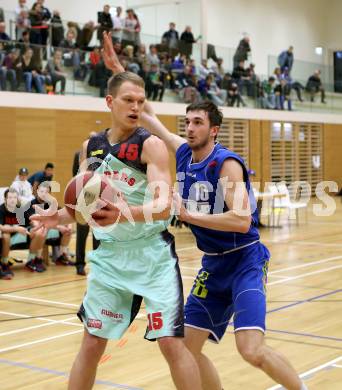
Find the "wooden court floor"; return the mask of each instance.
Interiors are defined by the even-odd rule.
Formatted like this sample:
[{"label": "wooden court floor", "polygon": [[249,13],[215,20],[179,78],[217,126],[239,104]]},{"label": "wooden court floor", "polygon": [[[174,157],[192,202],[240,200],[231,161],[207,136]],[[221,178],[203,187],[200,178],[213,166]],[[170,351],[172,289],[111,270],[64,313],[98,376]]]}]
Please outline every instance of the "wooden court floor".
[{"label": "wooden court floor", "polygon": [[[342,209],[340,198],[336,198],[337,212],[331,217],[315,217],[310,210],[307,224],[302,217],[300,225],[281,217],[282,229],[261,229],[262,240],[270,249],[272,256],[268,281],[268,294],[267,343],[286,355],[305,380],[310,390],[342,390]],[[25,271],[21,264],[14,267],[15,277],[12,281],[0,281],[0,390],[66,389],[68,373],[79,347],[82,335],[82,327],[75,314],[86,288],[86,278],[76,276],[74,267],[57,267],[52,264],[44,274],[32,274]],[[167,366],[161,357],[156,344],[143,340],[146,322],[143,310],[141,314],[121,340],[110,342],[100,362],[95,389],[129,389],[167,390],[173,388]],[[231,326],[220,345],[208,344],[205,351],[218,367],[225,390],[262,390],[279,388],[261,372],[251,367],[241,359],[236,350]],[[186,295],[189,291],[200,262],[201,253],[196,249],[192,235],[187,229],[171,230],[175,233]],[[25,252],[16,252],[17,256],[23,256]]]}]

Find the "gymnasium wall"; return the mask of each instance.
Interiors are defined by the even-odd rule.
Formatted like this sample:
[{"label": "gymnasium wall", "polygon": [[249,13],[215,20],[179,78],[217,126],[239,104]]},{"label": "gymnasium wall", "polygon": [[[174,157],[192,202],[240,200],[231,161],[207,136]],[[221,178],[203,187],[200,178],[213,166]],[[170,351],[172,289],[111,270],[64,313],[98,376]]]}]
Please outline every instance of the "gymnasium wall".
[{"label": "gymnasium wall", "polygon": [[[100,131],[110,125],[110,115],[102,99],[94,98],[47,96],[41,99],[42,95],[34,94],[1,93],[2,103],[0,110],[0,187],[7,186],[12,182],[19,168],[25,166],[32,173],[43,168],[46,162],[53,162],[55,166],[55,180],[61,184],[62,193],[66,184],[71,177],[71,171],[73,159],[75,152],[80,149],[82,143],[88,136],[90,131]],[[291,112],[281,112],[262,110],[254,110],[231,108],[223,108],[223,113],[226,118],[231,118],[248,120],[249,126],[249,165],[257,172],[256,181],[269,181],[271,176],[270,147],[270,130],[272,121],[278,121],[298,123],[323,123],[323,179],[336,181],[342,187],[342,115],[337,115]],[[167,128],[177,133],[177,117],[185,114],[185,105],[178,104],[154,103],[154,109]],[[175,178],[175,172],[174,157],[170,157],[170,168]],[[57,199],[62,200],[61,193]]]}]

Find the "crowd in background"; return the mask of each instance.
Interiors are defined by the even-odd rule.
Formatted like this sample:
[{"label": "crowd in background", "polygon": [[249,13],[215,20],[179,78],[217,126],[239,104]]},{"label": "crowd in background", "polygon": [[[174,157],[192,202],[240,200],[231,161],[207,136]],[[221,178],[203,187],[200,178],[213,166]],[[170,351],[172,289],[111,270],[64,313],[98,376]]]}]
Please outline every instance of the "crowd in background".
[{"label": "crowd in background", "polygon": [[[5,23],[0,21],[0,90],[24,90],[29,93],[34,90],[39,93],[65,93],[68,72],[72,72],[73,79],[83,81],[99,89],[99,96],[105,96],[107,82],[111,74],[105,67],[101,54],[102,35],[104,31],[111,32],[115,50],[125,69],[136,73],[145,79],[147,98],[162,101],[166,89],[171,90],[180,102],[190,103],[208,99],[221,106],[246,106],[250,97],[258,107],[268,109],[292,109],[292,101],[294,94],[300,102],[304,99],[303,92],[307,93],[308,99],[313,102],[316,94],[320,94],[321,102],[325,104],[325,93],[319,69],[310,75],[305,86],[290,76],[294,64],[293,46],[280,53],[278,60],[279,66],[267,80],[261,80],[255,71],[255,65],[248,62],[251,52],[250,38],[246,36],[241,39],[233,57],[233,69],[227,70],[222,58],[217,57],[213,44],[207,46],[207,57],[197,64],[192,57],[193,46],[201,37],[195,39],[190,26],[186,26],[181,34],[177,31],[175,23],[171,22],[167,31],[162,35],[161,42],[151,45],[147,48],[141,40],[141,22],[133,9],[127,9],[125,16],[121,7],[117,7],[115,15],[111,14],[110,5],[105,5],[97,16],[97,22],[89,21],[81,27],[76,22],[68,22],[65,29],[59,10],[50,11],[42,0],[38,0],[29,7],[25,0],[19,0],[15,10],[15,41],[11,40],[6,31]],[[96,35],[97,46],[90,45]],[[51,53],[45,49],[48,43],[52,48]]]}]

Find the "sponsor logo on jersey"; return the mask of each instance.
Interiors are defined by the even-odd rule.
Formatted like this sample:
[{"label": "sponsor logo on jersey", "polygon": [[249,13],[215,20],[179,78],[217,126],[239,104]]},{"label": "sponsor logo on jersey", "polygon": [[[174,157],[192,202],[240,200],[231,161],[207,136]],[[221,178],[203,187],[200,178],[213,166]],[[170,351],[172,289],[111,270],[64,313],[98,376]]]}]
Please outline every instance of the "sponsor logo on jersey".
[{"label": "sponsor logo on jersey", "polygon": [[123,314],[119,313],[115,313],[111,311],[106,309],[102,309],[101,312],[102,315],[116,319],[123,319]]},{"label": "sponsor logo on jersey", "polygon": [[90,328],[94,328],[101,329],[102,327],[102,321],[97,319],[93,319],[89,318],[87,321],[87,326]]},{"label": "sponsor logo on jersey", "polygon": [[92,157],[103,154],[103,150],[101,149],[94,151],[91,152],[91,157]]}]

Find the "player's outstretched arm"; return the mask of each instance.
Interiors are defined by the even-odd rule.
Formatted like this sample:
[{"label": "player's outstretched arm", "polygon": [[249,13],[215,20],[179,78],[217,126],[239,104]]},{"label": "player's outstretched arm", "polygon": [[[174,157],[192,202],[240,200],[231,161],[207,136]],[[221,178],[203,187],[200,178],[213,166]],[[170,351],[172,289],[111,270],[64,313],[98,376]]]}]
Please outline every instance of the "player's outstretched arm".
[{"label": "player's outstretched arm", "polygon": [[228,159],[223,164],[220,175],[221,182],[225,189],[225,202],[229,210],[229,211],[216,214],[207,214],[191,213],[186,210],[184,206],[180,206],[179,217],[182,220],[191,224],[215,230],[235,232],[243,233],[247,233],[250,227],[251,221],[251,212],[249,199],[243,178],[243,171],[241,165],[233,159]]},{"label": "player's outstretched arm", "polygon": [[[157,117],[154,112],[151,104],[146,101],[144,107],[144,111],[141,118],[142,122],[141,124],[153,134],[157,136],[163,140],[167,145],[171,151],[175,153],[179,146],[186,142],[183,138],[177,135],[170,132],[161,122]],[[112,40],[110,33],[103,32],[103,46],[102,53],[105,66],[115,74],[124,72],[124,68],[122,67],[113,47]]]},{"label": "player's outstretched arm", "polygon": [[154,113],[150,103],[146,101],[144,111],[141,116],[141,124],[153,134],[157,136],[164,141],[168,148],[175,154],[177,150],[182,144],[186,143],[186,140],[176,134],[170,132],[162,123]]},{"label": "player's outstretched arm", "polygon": [[65,207],[59,210],[58,211],[56,205],[52,205],[49,209],[45,210],[39,207],[35,207],[36,214],[32,215],[30,218],[30,222],[36,222],[33,230],[35,231],[43,227],[47,229],[53,228],[58,225],[62,225],[71,223],[75,222],[75,221],[68,212]]}]

